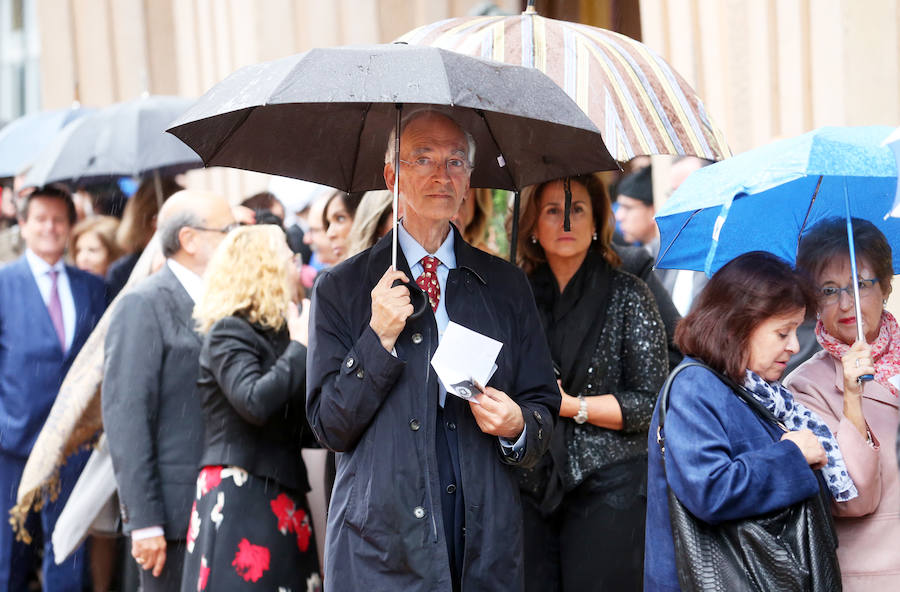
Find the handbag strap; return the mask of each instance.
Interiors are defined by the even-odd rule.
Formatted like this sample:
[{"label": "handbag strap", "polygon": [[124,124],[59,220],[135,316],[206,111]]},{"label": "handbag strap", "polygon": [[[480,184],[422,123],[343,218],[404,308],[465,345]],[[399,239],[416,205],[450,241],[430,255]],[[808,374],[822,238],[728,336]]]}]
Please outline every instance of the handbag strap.
[{"label": "handbag strap", "polygon": [[659,399],[659,408],[657,434],[657,442],[664,458],[665,452],[663,431],[670,389],[675,377],[684,369],[692,366],[696,366],[704,368],[711,372],[725,384],[753,410],[764,419],[773,423],[785,432],[789,431],[780,420],[751,394],[746,387],[738,384],[730,378],[701,362],[694,361],[681,363],[669,375],[661,391]]}]

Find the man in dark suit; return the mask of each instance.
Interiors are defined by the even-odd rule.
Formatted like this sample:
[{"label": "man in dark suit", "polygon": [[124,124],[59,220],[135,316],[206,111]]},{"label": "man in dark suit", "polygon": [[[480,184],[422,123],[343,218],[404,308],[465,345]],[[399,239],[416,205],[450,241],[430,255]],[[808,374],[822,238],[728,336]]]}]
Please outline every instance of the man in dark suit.
[{"label": "man in dark suit", "polygon": [[193,308],[202,286],[201,276],[216,247],[235,222],[227,202],[215,194],[185,190],[170,196],[158,214],[158,235],[166,263],[162,269],[122,297],[113,312],[105,345],[105,364],[102,391],[103,420],[117,481],[124,531],[132,537],[132,555],[141,567],[142,590],[179,590],[185,543],[203,439],[203,423],[199,397],[195,394],[201,339],[194,329]]},{"label": "man in dark suit", "polygon": [[[106,307],[106,291],[101,279],[63,263],[62,258],[76,214],[71,195],[64,188],[44,187],[34,191],[22,201],[18,222],[27,248],[23,256],[0,270],[0,495],[4,517],[15,503],[18,487],[28,456],[53,404],[65,374]],[[60,473],[60,497],[54,502],[46,501],[40,513],[40,526],[44,540],[43,581],[46,590],[81,590],[84,552],[82,547],[60,565],[55,565],[50,534],[86,459],[84,454],[71,457]],[[0,528],[0,590],[24,590],[32,559],[32,547],[16,540],[10,527]]]},{"label": "man in dark suit", "polygon": [[[401,125],[400,188],[406,214],[398,230],[398,270],[391,270],[390,234],[374,247],[320,275],[314,292],[308,358],[308,418],[319,441],[337,453],[337,471],[326,532],[325,580],[331,591],[384,590],[427,591],[523,589],[522,512],[514,467],[532,467],[547,449],[560,404],[550,356],[527,280],[521,270],[466,243],[450,222],[467,192],[475,147],[471,137],[448,115],[425,109],[408,114]],[[429,364],[450,320],[503,342],[496,371],[474,403],[447,393]],[[391,283],[412,278],[427,291],[429,303],[423,316],[413,319],[409,288]],[[389,188],[394,184],[394,157],[390,149],[383,172]]]}]

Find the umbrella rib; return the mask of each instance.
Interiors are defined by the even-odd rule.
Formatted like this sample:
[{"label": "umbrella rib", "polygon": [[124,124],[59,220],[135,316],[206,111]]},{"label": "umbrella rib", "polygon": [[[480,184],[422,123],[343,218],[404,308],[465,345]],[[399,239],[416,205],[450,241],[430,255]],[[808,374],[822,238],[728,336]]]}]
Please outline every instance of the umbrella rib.
[{"label": "umbrella rib", "polygon": [[[495,136],[490,124],[485,116],[484,111],[478,108],[476,112],[482,119],[493,142],[500,152],[501,157],[503,152],[503,151]],[[504,158],[505,166],[506,169],[511,182],[514,187],[516,192],[519,192],[521,189],[518,184],[513,173],[511,163]],[[516,224],[517,220],[514,220],[514,224]]]},{"label": "umbrella rib", "polygon": [[799,250],[800,242],[812,209],[815,202],[823,179],[823,175],[820,175],[818,179],[817,183],[804,219],[801,225],[797,238],[797,248],[795,254],[795,258]]},{"label": "umbrella rib", "polygon": [[[696,215],[703,210],[699,209],[694,211],[682,225],[676,234],[667,246],[663,252],[657,259],[657,261],[661,261],[667,254],[677,239],[685,228]],[[657,269],[657,267],[654,263],[653,270]]]},{"label": "umbrella rib", "polygon": [[227,141],[235,131],[237,129],[245,123],[249,116],[257,107],[254,106],[246,110],[242,117],[232,125],[225,135],[224,133],[214,149],[210,154],[208,159],[204,160],[204,164],[207,166],[212,162],[222,149]]},{"label": "umbrella rib", "polygon": [[[361,143],[361,139],[364,129],[366,120],[368,113],[372,106],[372,103],[368,103],[362,113],[360,125],[356,141],[356,147],[353,153],[353,159],[350,174],[349,182],[345,191],[349,193],[355,178],[355,173],[359,160],[359,155]],[[397,104],[398,110],[401,108],[401,104]],[[397,134],[399,137],[399,129],[397,129]]]}]

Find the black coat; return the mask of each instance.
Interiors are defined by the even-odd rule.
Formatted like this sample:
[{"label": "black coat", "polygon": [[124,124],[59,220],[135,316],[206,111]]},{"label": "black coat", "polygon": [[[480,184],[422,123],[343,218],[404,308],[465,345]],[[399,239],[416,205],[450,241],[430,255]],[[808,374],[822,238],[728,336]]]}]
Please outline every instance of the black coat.
[{"label": "black coat", "polygon": [[[313,294],[308,365],[307,414],[320,443],[338,452],[336,480],[331,502],[326,539],[325,579],[331,592],[366,590],[451,591],[449,562],[444,539],[435,441],[439,382],[429,362],[438,344],[437,327],[429,308],[421,318],[408,322],[396,343],[396,358],[384,349],[369,323],[371,311],[371,291],[390,264],[390,233],[379,244],[321,275]],[[450,319],[504,343],[497,361],[498,369],[488,384],[508,394],[521,406],[527,429],[526,450],[520,457],[504,456],[498,438],[481,433],[467,405],[463,407],[464,417],[458,421],[458,446],[465,504],[465,558],[461,578],[463,590],[519,590],[523,589],[522,512],[514,466],[531,466],[542,456],[551,438],[560,402],[549,353],[528,282],[520,269],[467,245],[454,228],[457,268],[450,271],[444,296]],[[402,270],[410,274],[403,254],[397,256]]]},{"label": "black coat", "polygon": [[105,344],[104,379],[102,385],[102,414],[118,486],[124,532],[162,524],[167,540],[185,539],[194,496],[203,433],[200,401],[195,392],[201,339],[194,329],[193,302],[171,270],[166,266],[121,298],[112,313]]},{"label": "black coat", "polygon": [[206,335],[201,352],[198,391],[203,406],[205,434],[201,465],[227,465],[241,467],[255,476],[272,479],[284,486],[304,494],[309,489],[305,467],[301,456],[302,438],[311,434],[306,422],[305,409],[306,348],[298,342],[291,341],[286,328],[278,332],[252,325],[242,318],[231,316],[217,321]]}]

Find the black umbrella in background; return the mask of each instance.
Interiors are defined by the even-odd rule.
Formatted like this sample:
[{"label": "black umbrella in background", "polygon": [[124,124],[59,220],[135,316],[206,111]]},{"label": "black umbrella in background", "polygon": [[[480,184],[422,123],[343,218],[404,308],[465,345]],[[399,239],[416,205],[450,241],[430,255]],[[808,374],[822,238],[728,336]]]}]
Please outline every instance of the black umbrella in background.
[{"label": "black umbrella in background", "polygon": [[25,180],[26,184],[39,186],[55,182],[82,184],[122,177],[164,176],[171,175],[202,166],[201,160],[188,148],[165,131],[169,123],[192,104],[193,100],[179,97],[145,95],[134,100],[118,103],[100,109],[67,125],[37,158]]},{"label": "black umbrella in background", "polygon": [[[564,91],[538,70],[474,58],[439,48],[395,44],[317,49],[286,58],[245,67],[214,86],[168,129],[198,153],[207,166],[226,166],[298,178],[335,187],[347,192],[385,189],[383,175],[385,150],[390,132],[398,127],[403,111],[420,106],[438,106],[451,111],[454,118],[474,136],[477,148],[470,185],[516,191],[528,185],[567,176],[619,168],[604,144],[597,128]],[[395,182],[395,230],[398,186]],[[393,260],[396,267],[396,230]]]}]

